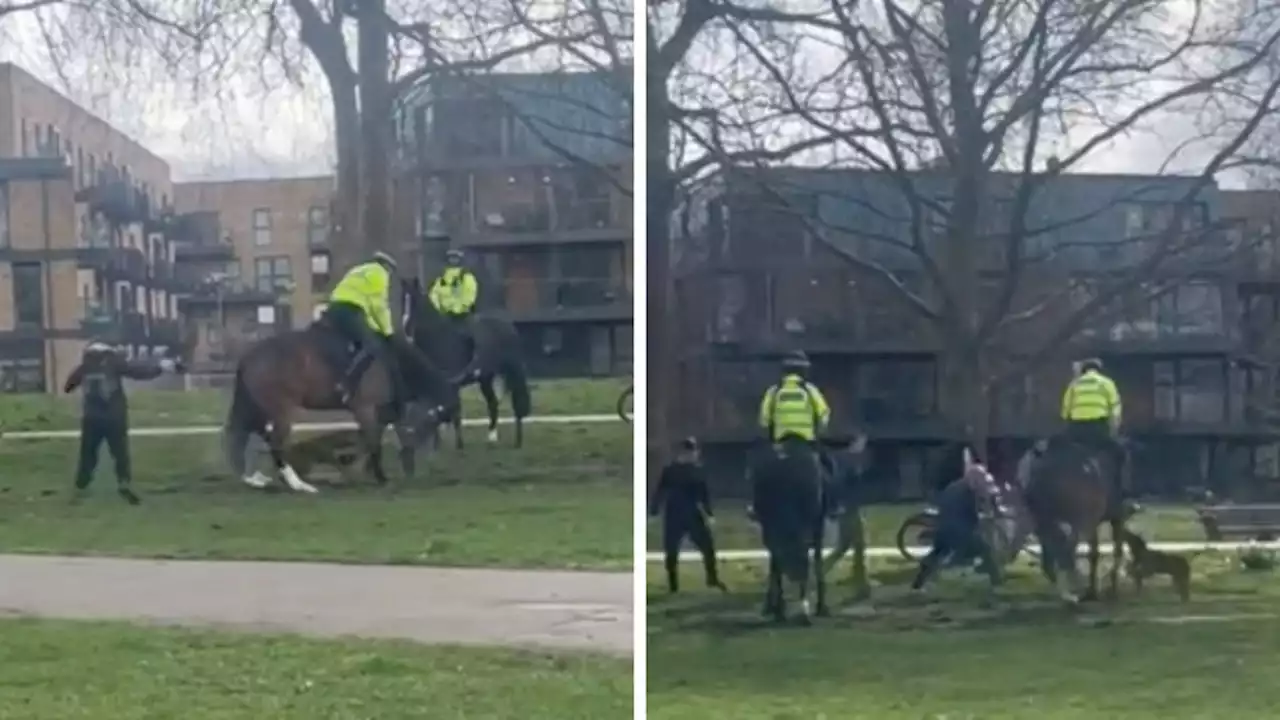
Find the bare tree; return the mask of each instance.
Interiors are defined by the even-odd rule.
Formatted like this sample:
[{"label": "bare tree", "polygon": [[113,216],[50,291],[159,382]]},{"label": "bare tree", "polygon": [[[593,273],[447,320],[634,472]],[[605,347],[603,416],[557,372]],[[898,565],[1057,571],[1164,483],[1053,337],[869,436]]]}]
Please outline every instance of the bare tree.
[{"label": "bare tree", "polygon": [[[401,0],[243,0],[216,3],[194,0],[146,6],[155,0],[82,0],[84,7],[62,1],[42,10],[41,25],[54,64],[61,68],[91,57],[98,66],[105,59],[110,73],[123,76],[160,63],[171,76],[187,84],[196,95],[215,93],[232,78],[259,77],[263,93],[285,84],[301,88],[320,80],[331,105],[336,167],[334,214],[336,263],[346,266],[371,249],[399,250],[390,236],[394,101],[418,82],[445,75],[476,74],[513,67],[544,70],[561,68],[563,58],[588,58],[620,68],[629,50],[620,11],[599,0],[575,0],[535,12],[521,0],[506,0],[426,6]],[[148,42],[138,43],[137,30],[146,32]],[[75,80],[66,72],[63,83],[73,85]]]},{"label": "bare tree", "polygon": [[[884,186],[879,199],[844,197],[860,207],[847,224],[805,209],[805,222],[854,268],[879,278],[931,326],[943,345],[943,411],[951,420],[985,437],[993,387],[1058,352],[1100,313],[1130,301],[1136,291],[1154,298],[1170,288],[1156,279],[1185,277],[1187,265],[1228,262],[1230,253],[1210,247],[1219,236],[1197,216],[1201,198],[1219,173],[1257,162],[1243,151],[1262,121],[1274,112],[1280,76],[1270,64],[1280,38],[1280,7],[1271,4],[1181,3],[1164,0],[1106,0],[1085,7],[1063,0],[898,3],[884,0],[868,4],[815,3],[768,10],[727,5],[716,6],[734,47],[766,74],[769,88],[752,94],[754,115],[786,119],[782,140],[826,149],[810,160],[866,169]],[[1067,174],[1089,168],[1124,139],[1168,129],[1174,123],[1190,138],[1166,151],[1159,169],[1178,171],[1185,179],[1176,198],[1162,198],[1170,213],[1129,240],[1141,250],[1090,279],[1087,286],[1068,274],[1049,285],[1045,279],[1061,274],[1066,254],[1059,243],[1037,252],[1035,239],[1054,240],[1099,215],[1144,198],[1117,193],[1074,219],[1046,213]],[[683,128],[724,167],[747,152],[760,152],[761,135],[719,123],[722,111],[701,125],[684,121]],[[910,256],[925,280],[913,289],[881,261],[885,248]],[[1012,329],[1030,324],[1043,326],[1014,351],[1008,347]],[[780,188],[764,174],[760,189],[784,204],[792,188]],[[984,266],[983,258],[995,253],[999,267]],[[779,132],[763,139],[777,150]],[[818,194],[840,195],[841,189],[828,187]],[[1113,243],[1116,238],[1095,238],[1093,244]]]}]

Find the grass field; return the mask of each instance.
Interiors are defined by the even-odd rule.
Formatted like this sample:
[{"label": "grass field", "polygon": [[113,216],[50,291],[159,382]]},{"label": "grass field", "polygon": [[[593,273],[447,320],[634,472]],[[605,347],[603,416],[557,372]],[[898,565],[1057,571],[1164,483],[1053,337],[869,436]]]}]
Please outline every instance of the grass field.
[{"label": "grass field", "polygon": [[464,648],[379,641],[339,641],[134,627],[122,624],[16,620],[2,620],[0,626],[5,642],[0,644],[0,716],[8,720],[226,720],[248,718],[279,720],[390,720],[470,718],[619,720],[631,717],[631,661],[597,656]]},{"label": "grass field", "polygon": [[[1144,512],[1131,522],[1130,526],[1152,541],[1200,541],[1206,538],[1191,506],[1151,505],[1145,507]],[[758,527],[746,519],[744,503],[728,501],[716,507],[715,539],[718,547],[728,549],[754,549],[760,547]],[[905,518],[921,509],[922,505],[870,505],[863,510],[869,546],[895,546],[897,530]],[[661,551],[660,524],[654,520],[648,527],[647,545],[650,551]],[[1103,537],[1109,537],[1104,528]]]},{"label": "grass field", "polygon": [[129,507],[115,496],[113,471],[105,449],[91,497],[76,505],[68,502],[75,466],[76,440],[0,440],[0,550],[7,552],[151,556],[158,557],[264,559],[530,567],[630,567],[632,551],[632,443],[630,427],[620,422],[585,425],[535,425],[526,429],[526,447],[517,451],[508,442],[486,445],[481,428],[468,429],[469,448],[459,453],[450,446],[420,462],[416,480],[401,481],[393,454],[387,458],[394,487],[380,490],[371,483],[322,489],[316,496],[256,491],[230,477],[216,436],[133,438],[135,485],[145,500],[141,507]]},{"label": "grass field", "polygon": [[[1233,555],[1207,554],[1196,557],[1192,602],[1178,602],[1165,581],[1155,580],[1139,598],[1128,587],[1119,604],[1072,612],[1053,601],[1042,578],[1031,567],[1018,567],[994,607],[983,607],[983,581],[971,574],[947,576],[923,598],[910,597],[905,589],[914,568],[900,562],[880,561],[871,565],[877,586],[872,604],[848,605],[853,589],[845,583],[832,589],[834,615],[811,628],[765,624],[758,614],[763,580],[756,565],[733,564],[725,575],[734,591],[727,595],[700,590],[671,598],[658,588],[659,574],[651,570],[649,584],[648,717],[658,720],[844,719],[897,720],[980,718],[984,720],[1092,720],[1123,717],[1127,720],[1260,719],[1275,717],[1280,688],[1273,680],[1280,667],[1280,578],[1274,572],[1244,571]],[[685,569],[686,585],[698,587],[697,567]]]},{"label": "grass field", "polygon": [[[135,427],[178,425],[218,425],[223,422],[230,396],[229,391],[205,390],[187,392],[167,391],[151,391],[139,389],[129,394],[131,421]],[[533,411],[535,415],[614,414],[616,401],[630,379],[608,378],[588,380],[537,380],[532,385]],[[31,394],[27,395],[7,395],[0,407],[0,431],[71,429],[78,426],[80,395]],[[466,418],[485,417],[483,401],[478,391],[473,386],[462,391]],[[502,417],[511,415],[504,395]]]}]

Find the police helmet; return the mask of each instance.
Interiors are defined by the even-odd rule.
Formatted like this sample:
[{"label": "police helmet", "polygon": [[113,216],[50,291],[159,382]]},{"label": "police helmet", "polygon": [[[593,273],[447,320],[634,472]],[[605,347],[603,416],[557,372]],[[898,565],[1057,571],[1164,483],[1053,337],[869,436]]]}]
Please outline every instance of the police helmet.
[{"label": "police helmet", "polygon": [[1086,372],[1091,370],[1101,372],[1104,367],[1102,361],[1098,358],[1088,358],[1082,361],[1080,366],[1081,368],[1081,372]]},{"label": "police helmet", "polygon": [[446,252],[445,256],[448,261],[455,262],[460,262],[464,256],[462,250],[455,248],[449,248]]},{"label": "police helmet", "polygon": [[782,364],[784,369],[807,370],[810,366],[810,360],[805,352],[798,350],[787,354],[784,358]]},{"label": "police helmet", "polygon": [[690,436],[683,439],[679,446],[679,450],[687,452],[694,452],[698,450],[699,446],[697,438],[692,436]]},{"label": "police helmet", "polygon": [[373,253],[371,261],[381,264],[389,270],[395,271],[397,265],[395,259],[387,253],[380,251]]}]

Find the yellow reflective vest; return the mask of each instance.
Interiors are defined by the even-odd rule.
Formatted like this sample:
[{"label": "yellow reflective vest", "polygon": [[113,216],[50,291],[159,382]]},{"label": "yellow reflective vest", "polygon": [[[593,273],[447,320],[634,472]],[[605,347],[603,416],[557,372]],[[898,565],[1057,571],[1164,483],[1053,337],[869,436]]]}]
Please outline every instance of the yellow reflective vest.
[{"label": "yellow reflective vest", "polygon": [[1069,421],[1091,421],[1109,419],[1118,423],[1121,418],[1122,408],[1121,399],[1115,384],[1111,379],[1094,370],[1090,370],[1075,378],[1067,387],[1063,397],[1061,412],[1062,418]]},{"label": "yellow reflective vest", "polygon": [[389,295],[390,283],[390,273],[381,263],[369,262],[357,266],[348,271],[330,294],[328,299],[329,303],[345,303],[357,306],[363,310],[366,322],[377,333],[385,337],[393,334]]},{"label": "yellow reflective vest", "polygon": [[777,441],[788,435],[794,435],[809,441],[815,440],[818,431],[826,427],[830,418],[830,408],[819,389],[796,374],[787,374],[780,383],[769,388],[762,399],[759,416],[760,427],[767,429],[772,428],[772,440]]},{"label": "yellow reflective vest", "polygon": [[434,281],[428,293],[429,299],[440,312],[453,315],[460,315],[470,313],[476,304],[478,293],[478,284],[474,274],[470,270],[460,267],[449,267]]}]

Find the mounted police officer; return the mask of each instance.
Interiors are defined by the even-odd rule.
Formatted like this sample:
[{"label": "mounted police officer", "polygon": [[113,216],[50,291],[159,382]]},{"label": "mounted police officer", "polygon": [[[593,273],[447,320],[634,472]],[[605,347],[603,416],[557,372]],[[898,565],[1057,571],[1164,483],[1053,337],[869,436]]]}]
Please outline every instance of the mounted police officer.
[{"label": "mounted police officer", "polygon": [[784,358],[782,379],[766,391],[762,399],[759,412],[759,424],[772,443],[783,446],[798,445],[813,455],[821,473],[829,512],[833,517],[843,512],[843,494],[835,484],[830,465],[818,441],[818,434],[828,426],[830,418],[830,408],[820,390],[806,379],[811,363],[804,351],[794,351]]},{"label": "mounted police officer", "polygon": [[1066,424],[1065,436],[1094,451],[1102,453],[1111,460],[1113,502],[1118,504],[1122,498],[1121,478],[1124,461],[1124,451],[1117,438],[1122,416],[1122,401],[1114,381],[1104,374],[1102,360],[1091,358],[1081,362],[1079,374],[1067,385],[1062,400],[1061,415]]},{"label": "mounted police officer", "polygon": [[131,488],[131,464],[128,440],[129,428],[127,400],[123,383],[124,379],[151,380],[166,372],[184,372],[180,361],[167,358],[129,360],[121,355],[117,347],[96,339],[85,347],[80,364],[71,372],[64,386],[64,392],[69,393],[82,388],[83,397],[79,455],[75,484],[78,498],[93,481],[100,445],[105,441],[114,461],[119,495],[133,506],[142,502]]},{"label": "mounted police officer", "polygon": [[463,251],[456,249],[449,249],[446,254],[446,267],[442,274],[434,280],[428,291],[428,298],[440,313],[454,320],[462,321],[469,317],[474,311],[478,298],[479,287],[475,274],[463,264]]},{"label": "mounted police officer", "polygon": [[349,403],[364,370],[368,365],[367,358],[377,358],[382,360],[391,379],[397,405],[407,398],[402,378],[389,347],[394,331],[390,306],[391,275],[396,269],[396,261],[385,252],[376,252],[369,261],[351,268],[331,292],[324,316],[345,340],[357,346],[357,353],[345,359],[347,365],[337,386],[344,404]]}]

